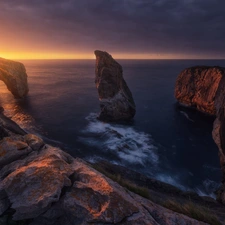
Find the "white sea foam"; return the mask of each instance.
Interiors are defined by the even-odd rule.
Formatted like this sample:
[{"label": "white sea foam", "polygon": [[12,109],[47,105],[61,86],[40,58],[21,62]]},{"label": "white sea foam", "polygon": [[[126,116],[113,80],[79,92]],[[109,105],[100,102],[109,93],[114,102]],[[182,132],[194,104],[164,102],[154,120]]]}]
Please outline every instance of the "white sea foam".
[{"label": "white sea foam", "polygon": [[183,111],[180,111],[180,113],[186,117],[189,121],[194,122],[195,122],[195,121],[191,119],[187,113]]},{"label": "white sea foam", "polygon": [[188,189],[182,185],[181,185],[179,181],[179,177],[175,175],[173,176],[165,174],[160,174],[156,176],[156,179],[161,181],[172,185],[175,186],[184,191],[188,191]]},{"label": "white sea foam", "polygon": [[89,122],[88,126],[82,131],[86,134],[90,134],[90,136],[86,135],[86,137],[80,138],[81,141],[91,146],[95,146],[104,151],[109,151],[114,154],[115,154],[121,159],[127,162],[131,163],[140,164],[144,165],[146,161],[151,162],[156,165],[158,161],[158,157],[156,153],[157,148],[152,144],[152,140],[150,135],[143,132],[140,132],[131,127],[125,125],[113,124],[106,123],[96,120],[96,114],[91,114],[86,118]]},{"label": "white sea foam", "polygon": [[200,196],[209,196],[213,198],[217,198],[216,197],[214,193],[220,186],[220,184],[215,182],[216,181],[209,180],[211,179],[207,179],[205,180],[204,180],[201,187],[200,188],[196,188],[195,192],[196,191]]}]

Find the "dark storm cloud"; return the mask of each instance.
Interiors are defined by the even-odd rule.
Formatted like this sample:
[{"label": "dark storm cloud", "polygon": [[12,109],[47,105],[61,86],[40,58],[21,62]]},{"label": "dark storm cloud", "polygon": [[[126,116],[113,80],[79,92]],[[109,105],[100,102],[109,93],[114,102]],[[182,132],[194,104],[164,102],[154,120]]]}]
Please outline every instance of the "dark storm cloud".
[{"label": "dark storm cloud", "polygon": [[1,12],[0,17],[0,23],[4,24],[8,27],[16,26],[22,32],[41,35],[50,46],[57,45],[61,50],[73,47],[77,49],[86,51],[98,48],[116,52],[138,52],[153,53],[157,52],[205,54],[209,54],[221,56],[225,56],[225,16],[224,12],[225,4],[225,0],[63,0],[7,0],[0,3]]}]

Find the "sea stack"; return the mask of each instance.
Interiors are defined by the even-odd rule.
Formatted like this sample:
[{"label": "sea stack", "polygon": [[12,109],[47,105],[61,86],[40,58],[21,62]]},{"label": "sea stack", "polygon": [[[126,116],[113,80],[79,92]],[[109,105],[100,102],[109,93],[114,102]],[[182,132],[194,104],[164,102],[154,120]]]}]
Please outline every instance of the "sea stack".
[{"label": "sea stack", "polygon": [[0,80],[2,80],[6,85],[9,91],[13,94],[15,98],[21,98],[27,95],[28,91],[29,91],[28,87],[26,70],[23,64],[22,63],[4,59],[2,58],[0,58]]},{"label": "sea stack", "polygon": [[182,71],[179,75],[176,81],[175,90],[175,96],[179,103],[186,106],[196,108],[197,110],[210,115],[216,115],[216,99],[217,91],[220,85],[221,80],[225,73],[225,68],[214,66],[216,67],[200,66],[196,66],[194,67],[188,68]]},{"label": "sea stack", "polygon": [[112,121],[131,120],[134,116],[136,112],[136,107],[133,99],[132,94],[125,81],[123,78],[123,71],[122,67],[118,62],[114,60],[112,56],[106,52],[97,50],[93,53],[95,53],[96,57],[95,78],[95,82],[99,97],[100,105],[101,110],[98,119],[105,121]]}]

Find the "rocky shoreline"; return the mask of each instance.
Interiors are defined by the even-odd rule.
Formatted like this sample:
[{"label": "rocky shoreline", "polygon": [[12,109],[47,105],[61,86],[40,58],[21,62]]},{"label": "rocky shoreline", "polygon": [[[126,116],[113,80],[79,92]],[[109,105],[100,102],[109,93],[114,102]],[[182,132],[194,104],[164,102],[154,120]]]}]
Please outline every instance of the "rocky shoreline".
[{"label": "rocky shoreline", "polygon": [[[9,119],[2,116],[0,118],[1,124],[6,124],[1,128],[8,134],[0,142],[0,215],[1,215],[0,224],[4,224],[4,220],[10,216],[13,221],[17,221],[32,225],[49,224],[61,225],[62,224],[121,224],[144,224],[149,225],[166,224],[170,225],[179,224],[206,224],[170,210],[163,207],[126,189],[96,170],[89,164],[78,158],[74,158],[60,149],[51,146],[44,143],[42,139],[32,134],[21,135],[21,133],[16,131],[20,129],[18,125],[13,122],[7,127]],[[179,191],[174,186],[172,189]],[[167,193],[168,198],[171,193]]]},{"label": "rocky shoreline", "polygon": [[[74,158],[60,149],[47,144],[39,137],[33,134],[28,134],[15,123],[3,114],[4,109],[1,109],[0,116],[0,225],[14,224],[45,225],[58,225],[115,224],[134,225],[138,224],[145,225],[179,225],[224,224],[225,218],[225,209],[224,205],[208,197],[200,197],[196,193],[184,192],[173,186],[150,178],[126,168],[105,162],[99,162],[95,164],[90,164],[79,158]],[[96,51],[96,84],[99,94],[101,111],[99,119],[106,121],[115,121],[132,119],[135,113],[135,105],[130,91],[123,79],[121,66],[106,52]],[[223,95],[218,95],[215,89],[219,87],[223,90],[221,83],[223,79],[222,74],[217,71],[214,78],[210,79],[209,67],[201,69],[195,68],[182,73],[178,79],[176,89],[176,96],[178,101],[188,106],[194,106],[199,110],[211,114],[218,113],[214,128],[214,138],[220,149],[220,155],[222,170],[224,165],[223,140],[224,131],[223,126],[224,110],[222,106],[218,107],[214,100],[217,94],[221,99]],[[4,68],[8,68],[6,73],[0,69],[0,75],[11,77],[15,76],[7,87],[15,97],[23,97],[28,92],[27,77],[24,66],[10,61],[2,60]],[[116,75],[113,83],[120,84],[111,90],[112,95],[108,96],[106,92],[112,80],[106,80],[112,75]],[[224,203],[223,187],[220,191],[220,202]],[[213,81],[214,86],[201,81],[206,76],[209,82]],[[116,97],[119,93],[123,93],[122,97]],[[189,76],[190,70],[195,74]],[[187,98],[188,93],[191,93],[191,97]],[[15,65],[20,65],[20,71]],[[24,82],[19,82],[17,76]],[[203,89],[203,94],[198,95]],[[118,109],[115,113],[114,107]]]}]

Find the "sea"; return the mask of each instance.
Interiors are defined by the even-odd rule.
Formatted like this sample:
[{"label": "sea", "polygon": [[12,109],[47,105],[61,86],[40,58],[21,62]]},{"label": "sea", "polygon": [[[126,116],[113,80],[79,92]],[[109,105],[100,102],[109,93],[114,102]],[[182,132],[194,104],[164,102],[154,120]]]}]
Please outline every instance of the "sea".
[{"label": "sea", "polygon": [[133,95],[136,106],[136,114],[133,121],[125,123],[105,123],[96,119],[100,110],[97,91],[95,85],[95,60],[22,60],[27,70],[29,87],[29,93],[27,97],[21,100],[15,99],[2,82],[0,84],[0,104],[5,108],[5,114],[14,120],[25,130],[39,135],[48,143],[61,148],[75,157],[79,157],[90,162],[105,160],[132,169],[148,176],[176,186],[183,190],[196,192],[200,195],[215,197],[214,192],[218,189],[222,176],[219,163],[218,149],[212,138],[213,122],[215,118],[190,109],[179,106],[174,97],[174,89],[177,76],[185,68],[198,65],[219,66],[225,66],[225,60],[117,60],[123,66],[123,75]]}]

